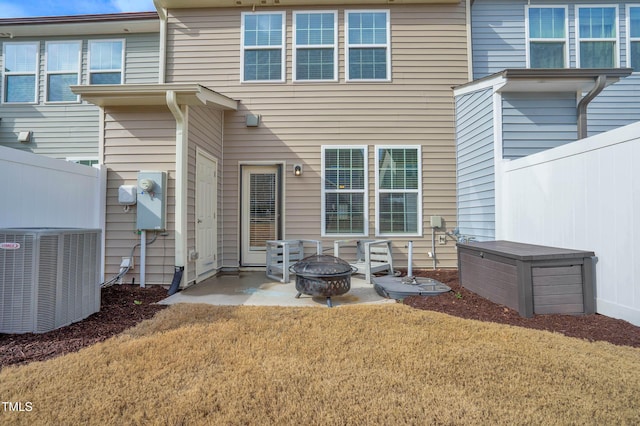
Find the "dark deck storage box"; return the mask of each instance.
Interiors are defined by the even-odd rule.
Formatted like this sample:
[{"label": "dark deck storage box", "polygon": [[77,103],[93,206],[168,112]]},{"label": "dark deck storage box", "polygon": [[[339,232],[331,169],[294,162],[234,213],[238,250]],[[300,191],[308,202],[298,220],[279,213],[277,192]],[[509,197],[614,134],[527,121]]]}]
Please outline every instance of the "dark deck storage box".
[{"label": "dark deck storage box", "polygon": [[593,252],[550,247],[504,241],[490,241],[484,242],[458,243],[458,264],[461,285],[483,297],[516,310],[524,317],[530,317],[534,314],[590,314],[595,312],[595,276],[593,272]]}]

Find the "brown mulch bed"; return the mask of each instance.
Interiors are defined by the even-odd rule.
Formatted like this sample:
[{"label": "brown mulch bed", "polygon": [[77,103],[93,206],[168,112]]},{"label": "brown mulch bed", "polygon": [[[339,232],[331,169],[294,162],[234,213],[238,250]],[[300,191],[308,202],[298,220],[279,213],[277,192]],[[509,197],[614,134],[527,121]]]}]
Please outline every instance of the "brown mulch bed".
[{"label": "brown mulch bed", "polygon": [[[115,285],[102,290],[102,302],[100,311],[84,320],[50,332],[41,334],[28,333],[16,335],[0,334],[0,368],[5,366],[45,360],[60,355],[76,351],[109,338],[152,316],[167,306],[154,304],[167,296],[167,290],[159,286],[142,287],[131,285]],[[457,271],[453,270],[413,270],[416,276],[427,276],[438,280],[453,288],[451,292],[432,297],[413,296],[405,299],[403,303],[417,309],[432,310],[468,319],[500,323],[523,327],[550,331],[591,341],[605,341],[618,345],[640,347],[640,328],[625,321],[611,318],[598,314],[583,316],[557,315],[537,315],[532,318],[522,318],[515,310],[496,304],[469,291],[459,285]]]}]

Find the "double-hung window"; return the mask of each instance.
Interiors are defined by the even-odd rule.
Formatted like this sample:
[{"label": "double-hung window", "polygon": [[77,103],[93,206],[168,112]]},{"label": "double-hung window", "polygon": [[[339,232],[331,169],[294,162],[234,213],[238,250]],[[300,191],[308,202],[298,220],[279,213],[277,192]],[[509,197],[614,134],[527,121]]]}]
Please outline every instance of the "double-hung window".
[{"label": "double-hung window", "polygon": [[628,43],[627,55],[628,67],[633,68],[634,72],[640,72],[640,6],[627,6],[627,19]]},{"label": "double-hung window", "polygon": [[294,28],[294,60],[293,77],[294,81],[337,81],[337,12],[293,12]]},{"label": "double-hung window", "polygon": [[567,67],[568,48],[567,13],[567,7],[547,7],[529,6],[527,13],[527,33],[529,42],[528,45],[527,66],[531,68],[562,68]]},{"label": "double-hung window", "polygon": [[242,16],[241,45],[242,74],[241,78],[243,82],[284,82],[285,74],[285,12],[243,12]]},{"label": "double-hung window", "polygon": [[3,88],[4,90],[3,102],[8,103],[33,103],[37,102],[39,43],[35,42],[17,43],[3,42],[4,74]]},{"label": "double-hung window", "polygon": [[80,64],[81,42],[77,41],[56,41],[46,43],[46,100],[49,102],[77,102],[80,98],[70,90],[70,85],[80,84]]},{"label": "double-hung window", "polygon": [[346,11],[345,26],[346,30],[346,81],[390,81],[391,75],[390,32],[389,11]]},{"label": "double-hung window", "polygon": [[376,203],[376,235],[385,236],[401,236],[412,235],[419,236],[421,232],[421,151],[419,146],[392,147],[376,147],[375,161],[376,165],[376,190],[377,194]]},{"label": "double-hung window", "polygon": [[123,64],[124,40],[97,40],[95,41],[89,41],[89,84],[123,84]]},{"label": "double-hung window", "polygon": [[365,146],[328,147],[322,149],[322,232],[324,236],[346,235],[355,236],[365,236],[368,230],[367,209],[367,150]]},{"label": "double-hung window", "polygon": [[576,26],[578,47],[577,52],[578,67],[583,68],[613,68],[617,67],[618,61],[618,32],[617,27],[618,19],[617,6],[577,6],[576,14],[577,18]]}]

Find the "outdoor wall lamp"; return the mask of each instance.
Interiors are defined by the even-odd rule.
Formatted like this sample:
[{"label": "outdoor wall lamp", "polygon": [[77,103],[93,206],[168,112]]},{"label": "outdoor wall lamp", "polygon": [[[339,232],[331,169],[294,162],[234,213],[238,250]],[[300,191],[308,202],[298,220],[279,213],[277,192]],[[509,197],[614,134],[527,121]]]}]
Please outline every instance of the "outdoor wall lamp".
[{"label": "outdoor wall lamp", "polygon": [[301,176],[303,173],[303,169],[301,164],[295,164],[293,167],[293,175],[296,176]]}]

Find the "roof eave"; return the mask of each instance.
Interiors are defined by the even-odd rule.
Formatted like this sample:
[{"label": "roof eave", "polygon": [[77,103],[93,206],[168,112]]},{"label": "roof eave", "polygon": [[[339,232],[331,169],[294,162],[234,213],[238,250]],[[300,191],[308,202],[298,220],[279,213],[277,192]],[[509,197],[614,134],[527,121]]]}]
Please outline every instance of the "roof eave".
[{"label": "roof eave", "polygon": [[142,84],[120,85],[75,85],[70,87],[73,92],[81,96],[83,100],[99,106],[142,106],[167,105],[166,96],[167,92],[174,91],[179,105],[191,105],[210,106],[224,110],[238,110],[238,101],[211,90],[199,84],[191,83],[182,83],[180,84]]}]

